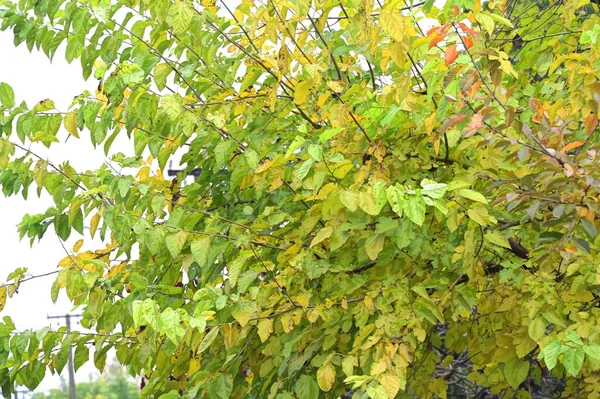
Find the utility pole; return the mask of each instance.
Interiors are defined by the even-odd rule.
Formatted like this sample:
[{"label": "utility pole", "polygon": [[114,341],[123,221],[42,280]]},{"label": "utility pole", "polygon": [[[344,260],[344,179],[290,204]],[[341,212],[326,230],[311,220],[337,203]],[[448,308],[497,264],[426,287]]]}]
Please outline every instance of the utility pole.
[{"label": "utility pole", "polygon": [[[13,394],[14,399],[18,399],[20,398],[24,399],[26,398],[25,394],[30,393],[30,391],[21,389],[16,389],[16,386]],[[21,393],[22,395],[22,396],[20,395]]]},{"label": "utility pole", "polygon": [[[75,378],[72,347],[70,346],[68,356],[68,361],[69,385],[69,399],[76,399]],[[47,319],[65,319],[65,323],[67,328],[67,333],[71,332],[71,318],[75,318],[83,316],[80,314],[70,314],[68,313],[64,315],[54,316],[47,316]]]},{"label": "utility pole", "polygon": [[16,399],[26,399],[28,393],[30,393],[32,392],[26,389],[18,389],[16,386],[15,389],[13,393],[13,398]]}]

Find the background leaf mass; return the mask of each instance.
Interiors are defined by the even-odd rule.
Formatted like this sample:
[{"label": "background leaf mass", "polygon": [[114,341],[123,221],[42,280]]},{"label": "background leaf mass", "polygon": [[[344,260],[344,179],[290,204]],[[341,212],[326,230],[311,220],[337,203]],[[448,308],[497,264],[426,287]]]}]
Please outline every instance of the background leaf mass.
[{"label": "background leaf mass", "polygon": [[[13,33],[14,43],[53,57],[61,47],[68,62],[80,63],[84,78],[98,79],[97,91],[78,94],[68,109],[58,109],[51,99],[25,105],[11,88],[9,75],[0,84],[0,183],[4,196],[42,194],[53,201],[44,213],[24,215],[17,232],[32,243],[53,232],[62,240],[81,236],[53,272],[52,301],[63,291],[83,313],[84,333],[60,330],[17,331],[9,316],[0,324],[0,387],[7,398],[16,382],[33,390],[47,373],[61,373],[72,345],[77,367],[91,360],[102,371],[111,347],[130,374],[148,378],[141,397],[176,398],[308,398],[551,397],[599,397],[600,385],[598,226],[600,181],[598,163],[598,110],[600,99],[600,17],[597,1],[582,0],[524,2],[513,0],[384,1],[362,0],[245,0],[235,2],[148,0],[0,0],[0,27]],[[66,141],[89,140],[108,160],[85,171],[40,155],[39,149]],[[0,308],[32,277],[24,268],[10,272],[0,290]],[[175,180],[164,175],[171,160],[184,166]]]}]

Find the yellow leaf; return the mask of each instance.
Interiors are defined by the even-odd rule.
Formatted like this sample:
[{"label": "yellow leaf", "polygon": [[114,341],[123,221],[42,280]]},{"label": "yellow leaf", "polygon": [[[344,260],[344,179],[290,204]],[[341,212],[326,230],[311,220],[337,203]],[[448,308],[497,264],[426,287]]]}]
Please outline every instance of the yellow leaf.
[{"label": "yellow leaf", "polygon": [[346,127],[349,125],[349,121],[350,115],[347,106],[344,104],[336,104],[331,106],[329,110],[329,118],[333,127]]},{"label": "yellow leaf", "polygon": [[200,362],[198,358],[194,358],[190,360],[189,365],[187,376],[191,376],[197,372],[200,368]]},{"label": "yellow leaf", "polygon": [[136,177],[138,177],[140,182],[144,182],[148,177],[150,173],[150,168],[149,166],[145,166],[141,168],[140,169]]},{"label": "yellow leaf", "polygon": [[90,234],[93,239],[94,236],[96,231],[101,217],[101,213],[99,212],[92,217],[90,224]]},{"label": "yellow leaf", "polygon": [[328,363],[323,365],[318,369],[317,374],[317,382],[320,388],[325,392],[330,391],[332,387],[335,380],[336,374],[334,366],[330,363]]},{"label": "yellow leaf", "polygon": [[0,288],[0,310],[1,312],[4,308],[7,300],[7,287],[5,286],[1,287]]},{"label": "yellow leaf", "polygon": [[85,240],[81,239],[74,244],[73,248],[73,252],[78,252],[82,245],[83,245],[84,241]]},{"label": "yellow leaf", "polygon": [[273,320],[271,319],[263,319],[258,322],[258,334],[260,338],[263,343],[268,339],[270,335],[273,331]]},{"label": "yellow leaf", "polygon": [[381,11],[379,20],[384,29],[396,40],[400,42],[403,40],[405,31],[404,26],[404,19],[402,13],[397,9],[393,9],[391,10],[385,10]]},{"label": "yellow leaf", "polygon": [[359,365],[358,364],[358,360],[355,356],[351,355],[348,355],[342,362],[342,369],[345,374],[349,377],[349,376],[354,375],[354,367]]},{"label": "yellow leaf", "polygon": [[371,215],[375,215],[376,213],[376,207],[374,198],[372,194],[368,192],[362,192],[359,194],[358,201],[358,205],[362,210]]},{"label": "yellow leaf", "polygon": [[381,374],[387,370],[387,363],[385,358],[383,358],[378,361],[373,363],[372,363],[370,372],[371,376],[375,376]]},{"label": "yellow leaf", "polygon": [[324,240],[330,237],[333,231],[331,226],[329,226],[321,229],[317,234],[312,241],[310,245],[310,247],[312,247],[318,244]]},{"label": "yellow leaf", "polygon": [[73,136],[77,138],[79,138],[79,136],[77,128],[77,121],[78,117],[77,114],[77,110],[75,110],[67,113],[64,118],[63,123],[66,130]]},{"label": "yellow leaf", "polygon": [[36,112],[41,112],[48,111],[54,109],[55,109],[55,104],[52,100],[48,99],[46,99],[37,103],[34,108]]},{"label": "yellow leaf", "polygon": [[403,42],[394,42],[389,45],[388,49],[392,59],[397,66],[404,69],[406,63],[408,51],[408,46]]},{"label": "yellow leaf", "polygon": [[343,86],[341,82],[339,81],[329,81],[328,80],[327,85],[333,92],[340,94],[338,93],[342,93],[343,89]]},{"label": "yellow leaf", "polygon": [[433,112],[430,116],[425,119],[424,124],[427,135],[430,135],[432,132],[436,122],[436,112]]},{"label": "yellow leaf", "polygon": [[406,381],[399,376],[388,374],[384,374],[380,379],[380,383],[383,387],[388,395],[389,398],[395,398],[400,389],[404,389],[405,385],[406,385]]},{"label": "yellow leaf", "polygon": [[294,102],[296,105],[300,105],[304,104],[307,100],[310,90],[313,86],[313,80],[307,80],[299,83],[295,86],[294,98]]}]

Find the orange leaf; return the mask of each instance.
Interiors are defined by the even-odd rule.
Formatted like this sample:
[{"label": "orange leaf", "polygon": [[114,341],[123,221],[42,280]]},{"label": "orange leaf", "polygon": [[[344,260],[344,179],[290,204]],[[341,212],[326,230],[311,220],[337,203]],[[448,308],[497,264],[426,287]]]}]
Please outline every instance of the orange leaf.
[{"label": "orange leaf", "polygon": [[458,16],[459,12],[459,10],[457,6],[453,6],[453,8],[454,16]]},{"label": "orange leaf", "polygon": [[435,26],[430,29],[427,33],[427,36],[432,36],[433,34],[437,34],[436,35],[440,33],[443,27],[442,25],[438,26]]},{"label": "orange leaf", "polygon": [[430,49],[436,45],[440,42],[445,38],[445,32],[441,33],[443,34],[438,34],[435,36],[434,36],[429,45],[429,47]]},{"label": "orange leaf", "polygon": [[589,134],[590,134],[595,130],[598,125],[598,118],[596,114],[591,113],[586,117],[584,125],[585,127],[585,131]]},{"label": "orange leaf", "polygon": [[450,120],[449,128],[450,127],[452,127],[456,125],[464,119],[466,118],[466,115],[462,114],[458,114],[460,115],[453,116]]},{"label": "orange leaf", "polygon": [[475,82],[467,91],[466,89],[466,93],[470,98],[474,97],[477,91],[482,84],[481,82]]},{"label": "orange leaf", "polygon": [[445,61],[446,65],[449,65],[454,62],[460,53],[456,50],[456,45],[451,45],[446,49],[445,54]]},{"label": "orange leaf", "polygon": [[429,47],[430,49],[436,45],[444,39],[447,33],[449,27],[448,23],[443,25],[434,27],[428,31],[427,36],[431,36],[433,37],[430,43]]},{"label": "orange leaf", "polygon": [[585,143],[581,141],[575,141],[568,144],[562,148],[562,152],[566,153],[567,152],[575,148],[577,148],[583,145]]},{"label": "orange leaf", "polygon": [[473,46],[473,42],[468,36],[465,36],[464,38],[463,36],[463,40],[467,49],[471,48]]},{"label": "orange leaf", "polygon": [[473,135],[478,132],[478,131],[483,125],[483,116],[479,114],[474,114],[471,119],[466,128],[464,129],[463,134],[464,138],[469,137]]},{"label": "orange leaf", "polygon": [[465,24],[461,22],[460,21],[459,25],[463,32],[469,33],[471,35],[475,38],[479,37],[478,36],[478,32],[473,29],[469,27]]},{"label": "orange leaf", "polygon": [[543,116],[544,114],[543,106],[539,100],[535,98],[532,98],[529,100],[529,104],[531,108],[535,111],[536,111],[539,116]]}]

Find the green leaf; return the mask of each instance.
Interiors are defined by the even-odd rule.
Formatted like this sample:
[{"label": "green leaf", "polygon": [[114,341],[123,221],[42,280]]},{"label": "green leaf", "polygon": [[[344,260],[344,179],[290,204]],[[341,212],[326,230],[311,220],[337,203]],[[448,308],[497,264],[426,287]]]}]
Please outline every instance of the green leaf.
[{"label": "green leaf", "polygon": [[240,275],[237,284],[239,293],[240,292],[245,293],[253,282],[254,282],[259,275],[260,274],[258,271],[254,270],[248,270]]},{"label": "green leaf", "polygon": [[438,199],[443,197],[447,190],[447,184],[441,183],[437,183],[434,181],[428,179],[424,179],[421,183],[422,190],[422,194],[434,199]]},{"label": "green leaf", "polygon": [[583,348],[570,348],[564,352],[563,356],[562,363],[568,373],[569,372],[573,376],[577,376],[582,367],[585,355]]},{"label": "green leaf", "polygon": [[178,345],[181,340],[185,334],[185,328],[181,324],[181,315],[176,311],[171,308],[166,308],[162,313],[160,317],[160,327],[161,331],[165,333],[170,340],[177,345]]},{"label": "green leaf", "polygon": [[422,195],[418,194],[409,195],[407,200],[404,203],[403,209],[406,215],[411,221],[420,226],[422,225],[425,219],[426,207],[425,202]]},{"label": "green leaf", "polygon": [[341,127],[337,127],[337,128],[328,129],[323,132],[319,137],[319,142],[324,142],[334,137],[343,131],[345,129]]},{"label": "green leaf", "polygon": [[232,288],[236,286],[238,279],[245,264],[249,257],[253,256],[253,252],[249,250],[245,250],[240,252],[238,256],[228,265],[229,277],[229,283]]},{"label": "green leaf", "polygon": [[173,95],[165,95],[161,97],[161,103],[164,110],[167,114],[171,120],[175,120],[180,116],[183,111],[182,103],[180,97]]},{"label": "green leaf", "polygon": [[398,216],[402,217],[405,201],[406,191],[404,187],[398,185],[396,186],[391,186],[386,190],[386,194],[389,202],[392,209]]},{"label": "green leaf", "polygon": [[298,171],[298,178],[301,180],[305,180],[303,179],[307,176],[311,169],[314,163],[314,159],[309,159],[302,164]]},{"label": "green leaf", "polygon": [[487,232],[484,237],[486,241],[494,245],[496,245],[503,248],[509,249],[511,248],[507,238],[502,235],[503,234],[498,231],[494,231],[490,232]]},{"label": "green leaf", "polygon": [[319,387],[313,377],[304,374],[299,377],[294,386],[294,391],[298,397],[298,399],[315,399],[319,397]]},{"label": "green leaf", "polygon": [[484,29],[491,35],[493,33],[495,25],[494,20],[490,15],[486,13],[481,12],[476,15],[476,17],[477,21],[481,24]]},{"label": "green leaf", "polygon": [[596,360],[600,360],[600,345],[596,344],[597,343],[592,343],[592,344],[584,346],[583,349],[586,355],[587,355],[591,358]]},{"label": "green leaf", "polygon": [[12,88],[7,83],[1,82],[0,83],[0,102],[3,106],[7,108],[11,108],[15,106],[14,97],[14,93]]},{"label": "green leaf", "polygon": [[317,162],[323,161],[323,157],[322,148],[320,145],[315,144],[311,144],[308,148],[308,152],[313,160]]},{"label": "green leaf", "polygon": [[89,350],[87,346],[85,344],[83,345],[79,344],[81,345],[77,345],[74,356],[74,370],[76,371],[87,362],[89,361]]},{"label": "green leaf", "polygon": [[507,381],[512,388],[517,389],[522,382],[524,382],[528,375],[530,365],[528,361],[515,358],[507,362],[504,366],[504,375]]},{"label": "green leaf", "polygon": [[191,6],[187,4],[187,2],[179,0],[175,0],[173,5],[169,11],[169,16],[171,20],[171,24],[173,27],[176,34],[180,35],[184,34],[187,30],[194,16],[194,12]]},{"label": "green leaf", "polygon": [[166,245],[172,256],[174,258],[178,257],[183,247],[186,242],[188,234],[183,231],[178,231],[177,233],[171,234],[166,237],[165,240]]},{"label": "green leaf", "polygon": [[207,264],[210,249],[211,241],[211,236],[206,236],[192,242],[190,247],[193,258],[201,267]]},{"label": "green leaf", "polygon": [[243,327],[249,322],[253,315],[256,309],[254,302],[245,300],[241,300],[232,305],[231,310],[232,315],[235,320],[239,322],[241,327]]},{"label": "green leaf", "polygon": [[367,388],[367,395],[368,395],[370,399],[388,399],[388,395],[387,392],[383,386],[379,385],[372,385]]},{"label": "green leaf", "polygon": [[219,331],[219,327],[212,327],[209,332],[205,335],[198,348],[198,353],[202,353],[207,349],[208,349],[213,342],[217,336]]},{"label": "green leaf", "polygon": [[288,157],[301,147],[304,142],[306,141],[303,137],[299,136],[296,136],[292,143],[289,146],[286,153],[286,157]]},{"label": "green leaf", "polygon": [[164,63],[160,63],[155,66],[153,73],[155,83],[158,89],[162,90],[166,87],[168,75],[171,73],[172,69],[168,64]]},{"label": "green leaf", "polygon": [[514,28],[514,26],[511,21],[495,13],[490,13],[489,15],[494,21],[506,26],[510,28]]},{"label": "green leaf", "polygon": [[57,234],[63,241],[67,240],[70,234],[71,230],[68,221],[68,215],[66,214],[62,214],[60,215],[59,215],[55,218],[54,223],[55,230]]},{"label": "green leaf", "polygon": [[208,394],[210,398],[221,399],[226,399],[230,398],[233,388],[233,379],[230,375],[226,374],[221,374],[208,386]]},{"label": "green leaf", "polygon": [[529,323],[528,328],[528,332],[531,339],[537,342],[544,336],[546,332],[547,326],[545,322],[542,318],[537,318]]},{"label": "green leaf", "polygon": [[203,332],[206,328],[207,323],[205,318],[200,316],[201,317],[193,317],[191,318],[189,323],[191,328],[196,328],[199,332]]},{"label": "green leaf", "polygon": [[562,351],[563,347],[561,343],[558,339],[555,339],[542,349],[539,354],[539,358],[544,360],[547,368],[551,370],[556,366],[558,357]]}]

